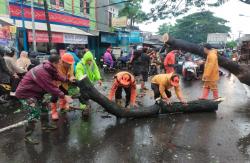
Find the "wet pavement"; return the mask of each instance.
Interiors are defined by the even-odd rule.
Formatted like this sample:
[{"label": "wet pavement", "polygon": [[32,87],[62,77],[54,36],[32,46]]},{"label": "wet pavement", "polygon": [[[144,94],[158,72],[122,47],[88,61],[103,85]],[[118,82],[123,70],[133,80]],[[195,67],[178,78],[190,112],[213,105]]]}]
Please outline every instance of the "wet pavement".
[{"label": "wet pavement", "polygon": [[[92,103],[92,110],[90,120],[83,120],[80,111],[73,111],[69,113],[60,115],[60,120],[57,122],[58,130],[51,132],[42,132],[38,124],[35,137],[40,140],[40,144],[35,146],[27,144],[23,141],[24,131],[24,126],[1,133],[0,134],[0,162],[21,163],[52,163],[56,162],[61,163],[93,163],[144,163],[175,162],[186,163],[190,162],[205,163],[233,163],[250,162],[250,100],[244,87],[233,76],[229,77],[223,76],[219,84],[220,96],[227,98],[219,106],[219,110],[215,113],[174,114],[168,115],[164,115],[154,118],[130,119],[117,119],[113,116],[103,111],[96,103]],[[202,85],[201,81],[183,82],[184,94],[188,100],[195,100],[200,94]],[[146,96],[141,99],[143,104],[147,106],[153,104],[153,92],[147,91]],[[110,82],[104,82],[104,87],[98,89],[107,94],[110,85]]]}]

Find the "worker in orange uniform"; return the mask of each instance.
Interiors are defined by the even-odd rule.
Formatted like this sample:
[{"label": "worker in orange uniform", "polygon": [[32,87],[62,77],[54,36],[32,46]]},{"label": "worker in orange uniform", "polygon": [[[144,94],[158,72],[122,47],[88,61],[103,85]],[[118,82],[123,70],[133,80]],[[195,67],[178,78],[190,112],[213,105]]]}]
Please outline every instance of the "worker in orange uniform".
[{"label": "worker in orange uniform", "polygon": [[[60,75],[70,80],[67,81],[73,81],[75,80],[74,73],[74,59],[72,55],[65,53],[62,57],[57,69]],[[58,120],[57,104],[58,98],[59,97],[53,96],[52,95],[50,102],[51,100],[51,115],[53,120]],[[60,87],[58,88],[66,95],[68,95],[69,83],[70,82],[63,82],[55,81],[55,84]],[[69,110],[69,105],[66,101],[65,99],[59,99],[59,108],[62,110]]]},{"label": "worker in orange uniform", "polygon": [[173,50],[169,52],[166,56],[164,60],[164,66],[167,74],[170,73],[174,73],[175,71],[174,66],[176,63],[176,55],[180,54],[179,53],[177,50]]},{"label": "worker in orange uniform", "polygon": [[154,76],[151,81],[151,87],[154,92],[154,96],[155,100],[156,100],[161,97],[165,103],[166,102],[169,106],[171,103],[170,98],[172,95],[170,90],[168,89],[174,88],[176,94],[181,103],[185,104],[186,106],[187,102],[184,99],[182,92],[179,85],[179,80],[180,80],[178,75],[176,74],[171,73],[169,74],[159,74]]},{"label": "worker in orange uniform", "polygon": [[134,76],[128,72],[124,71],[117,73],[114,77],[114,82],[111,88],[109,95],[109,100],[113,100],[112,99],[115,94],[115,101],[121,108],[122,106],[122,91],[124,88],[124,90],[126,94],[126,100],[125,107],[129,107],[127,106],[131,105],[131,107],[137,107],[136,102],[136,84]]},{"label": "worker in orange uniform", "polygon": [[205,44],[204,47],[204,52],[207,56],[207,58],[205,64],[204,71],[202,79],[204,81],[202,97],[201,95],[200,99],[207,99],[209,94],[210,89],[213,93],[213,97],[215,101],[216,100],[219,98],[218,91],[217,82],[219,79],[219,74],[218,57],[218,53],[216,49],[213,49],[211,45],[209,44]]}]

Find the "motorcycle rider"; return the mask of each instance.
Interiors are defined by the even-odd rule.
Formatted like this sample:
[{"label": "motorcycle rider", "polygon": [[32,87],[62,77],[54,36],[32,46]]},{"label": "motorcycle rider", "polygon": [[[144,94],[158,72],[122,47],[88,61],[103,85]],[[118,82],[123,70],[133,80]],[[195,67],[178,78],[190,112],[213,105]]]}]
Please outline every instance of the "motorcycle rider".
[{"label": "motorcycle rider", "polygon": [[185,60],[183,64],[182,73],[185,78],[186,78],[188,69],[191,69],[193,73],[195,78],[198,79],[197,69],[198,65],[193,61],[192,56],[190,53],[186,53],[188,54],[185,54]]},{"label": "motorcycle rider", "polygon": [[7,50],[5,55],[4,58],[6,65],[12,76],[11,79],[11,90],[10,94],[11,96],[15,96],[15,92],[18,85],[21,80],[22,77],[27,71],[17,66],[15,57],[15,49],[13,48],[9,48],[11,49]]},{"label": "motorcycle rider", "polygon": [[110,69],[113,69],[114,67],[114,62],[111,52],[112,51],[111,47],[108,47],[105,53],[104,54],[103,59],[105,64],[109,66]]},{"label": "motorcycle rider", "polygon": [[[12,75],[11,73],[7,67],[7,66],[3,57],[5,52],[5,48],[1,46],[0,47],[0,86],[1,84],[0,89],[0,95],[4,95],[6,92],[6,90],[10,90],[11,89],[10,85],[11,75]],[[2,103],[7,102],[4,99],[0,98],[0,102]]]}]

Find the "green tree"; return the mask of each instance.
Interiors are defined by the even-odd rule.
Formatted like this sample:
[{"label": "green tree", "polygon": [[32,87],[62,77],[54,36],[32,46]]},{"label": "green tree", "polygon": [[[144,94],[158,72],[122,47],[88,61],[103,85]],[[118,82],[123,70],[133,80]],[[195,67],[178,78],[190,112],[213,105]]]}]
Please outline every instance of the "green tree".
[{"label": "green tree", "polygon": [[[150,13],[147,13],[147,18],[152,20],[155,21],[159,19],[164,19],[168,18],[175,17],[188,12],[191,8],[196,7],[203,10],[204,9],[207,7],[214,6],[219,6],[231,0],[219,0],[213,1],[213,3],[210,2],[212,1],[204,0],[150,0],[150,3],[153,4]],[[247,4],[250,4],[250,0],[238,0],[240,1]]]},{"label": "green tree", "polygon": [[167,32],[172,36],[176,38],[182,39],[195,43],[199,43],[206,42],[208,33],[226,33],[230,32],[230,27],[229,27],[224,24],[228,22],[227,21],[221,18],[220,18],[213,16],[213,13],[209,11],[204,11],[206,12],[200,12],[192,14],[186,16],[181,19],[177,19],[176,24],[173,26],[165,24],[161,25],[158,29],[158,33],[162,35],[163,34]]},{"label": "green tree", "polygon": [[136,23],[140,23],[148,19],[147,16],[147,14],[141,10],[141,3],[144,1],[142,0],[133,0],[132,2],[128,3],[126,3],[124,8],[123,9],[119,11],[119,16],[126,16],[129,20],[130,18],[130,26],[133,26],[135,22]]},{"label": "green tree", "polygon": [[226,43],[226,47],[232,49],[236,47],[237,47],[237,45],[236,41],[232,40],[233,41],[229,41]]}]

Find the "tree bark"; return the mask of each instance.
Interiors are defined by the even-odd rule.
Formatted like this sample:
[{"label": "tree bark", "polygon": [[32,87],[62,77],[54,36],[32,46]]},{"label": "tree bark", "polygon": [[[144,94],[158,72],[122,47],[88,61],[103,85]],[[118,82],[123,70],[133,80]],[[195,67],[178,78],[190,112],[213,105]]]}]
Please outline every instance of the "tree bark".
[{"label": "tree bark", "polygon": [[187,106],[183,106],[182,104],[178,102],[174,103],[170,106],[168,106],[163,102],[162,101],[157,104],[153,104],[152,106],[146,107],[130,108],[126,110],[121,108],[115,103],[111,101],[105,96],[98,92],[98,91],[92,84],[86,76],[78,83],[80,90],[81,95],[80,100],[80,101],[84,103],[88,100],[90,99],[96,102],[102,106],[105,110],[111,114],[115,115],[117,117],[133,117],[135,118],[153,116],[160,114],[158,113],[162,114],[180,112],[207,112],[216,111],[218,108],[218,102],[215,102],[211,100],[203,100],[193,101],[189,102]]},{"label": "tree bark", "polygon": [[[245,84],[250,86],[250,66],[248,65],[240,65],[224,57],[219,55],[218,58],[219,65],[235,75],[240,81],[241,82]],[[204,53],[203,46],[188,42],[184,40],[178,39],[176,39],[172,37],[167,34],[166,33],[163,37],[163,41],[168,45],[172,47],[173,49],[177,49],[185,51],[196,54],[202,57],[205,57]]]}]

